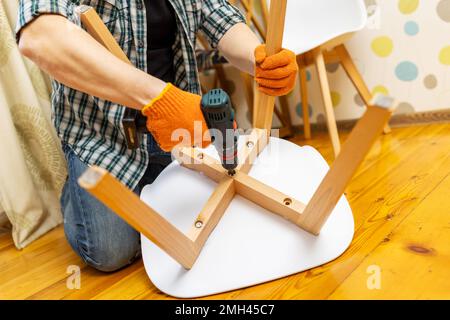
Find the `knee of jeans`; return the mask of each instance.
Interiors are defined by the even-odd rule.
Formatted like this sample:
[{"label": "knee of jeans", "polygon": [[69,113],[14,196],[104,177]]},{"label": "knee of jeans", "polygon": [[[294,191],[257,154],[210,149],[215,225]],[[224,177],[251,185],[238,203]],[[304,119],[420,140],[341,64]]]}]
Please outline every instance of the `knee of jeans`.
[{"label": "knee of jeans", "polygon": [[[111,272],[116,271],[132,263],[136,258],[140,256],[140,245],[139,236],[134,239],[130,239],[125,243],[116,243],[112,245],[107,243],[90,244],[86,241],[71,234],[67,239],[73,249],[82,260],[88,265],[102,272]],[[66,231],[66,236],[68,235]]]},{"label": "knee of jeans", "polygon": [[137,240],[134,245],[131,245],[117,249],[106,247],[102,248],[100,247],[93,250],[86,250],[81,247],[79,249],[80,255],[84,262],[90,266],[100,271],[105,272],[111,272],[116,271],[131,264],[140,254],[140,246]]},{"label": "knee of jeans", "polygon": [[61,198],[61,206],[64,213],[64,229],[67,240],[73,249],[82,259],[87,264],[98,270],[108,272],[117,270],[133,262],[140,253],[139,233],[134,230],[123,222],[122,220],[114,219],[115,214],[111,212],[92,198],[76,184],[76,178],[84,171],[87,166],[78,159],[72,151],[67,153],[69,169],[69,182],[66,182],[63,194]]}]

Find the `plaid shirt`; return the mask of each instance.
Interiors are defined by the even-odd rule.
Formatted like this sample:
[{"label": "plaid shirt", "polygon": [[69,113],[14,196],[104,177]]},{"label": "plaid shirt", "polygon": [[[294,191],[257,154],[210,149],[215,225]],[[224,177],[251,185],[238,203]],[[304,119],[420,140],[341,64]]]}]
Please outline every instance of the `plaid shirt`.
[{"label": "plaid shirt", "polygon": [[[104,168],[130,188],[134,189],[144,173],[149,161],[147,149],[147,134],[142,134],[140,148],[133,150],[127,149],[122,120],[125,107],[86,94],[68,87],[54,80],[52,84],[52,116],[55,128],[62,142],[70,146],[82,161],[90,165],[97,165]],[[147,26],[143,0],[20,0],[16,30],[17,38],[22,27],[41,14],[52,13],[63,15],[75,24],[81,25],[75,8],[79,5],[89,5],[95,9],[133,64],[141,70],[147,70],[146,52],[147,42]],[[238,9],[229,4],[227,0],[169,0],[176,13],[178,30],[173,48],[174,56],[175,85],[184,90],[200,94],[200,87],[195,53],[197,32],[202,31],[212,47],[216,48],[221,38],[234,24],[246,21]]]}]

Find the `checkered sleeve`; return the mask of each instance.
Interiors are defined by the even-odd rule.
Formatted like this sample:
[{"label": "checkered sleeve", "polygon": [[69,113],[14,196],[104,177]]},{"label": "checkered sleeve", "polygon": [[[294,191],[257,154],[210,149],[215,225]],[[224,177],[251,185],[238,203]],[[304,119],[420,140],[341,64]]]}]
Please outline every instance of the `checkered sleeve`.
[{"label": "checkered sleeve", "polygon": [[20,0],[18,8],[16,30],[16,41],[19,41],[20,33],[23,27],[24,27],[29,23],[42,14],[58,14],[63,16],[67,18],[72,21],[75,21],[74,16],[74,8],[76,4],[73,0]]},{"label": "checkered sleeve", "polygon": [[245,19],[241,12],[236,7],[232,5],[226,0],[207,0],[203,2],[202,11],[202,23],[200,27],[206,37],[212,48],[216,48],[223,35],[234,25],[241,22],[245,23]]}]

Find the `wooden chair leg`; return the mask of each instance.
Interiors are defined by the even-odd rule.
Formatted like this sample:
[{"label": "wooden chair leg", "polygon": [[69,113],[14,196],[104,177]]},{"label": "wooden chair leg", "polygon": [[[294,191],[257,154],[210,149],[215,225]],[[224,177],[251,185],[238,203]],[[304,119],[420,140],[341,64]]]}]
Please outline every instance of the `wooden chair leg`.
[{"label": "wooden chair leg", "polygon": [[[245,96],[251,118],[252,120],[254,116],[253,112],[255,103],[256,104],[258,103],[254,101],[255,96],[254,93],[256,85],[251,76],[246,73],[241,72],[241,78],[244,84],[244,88]],[[286,118],[283,115],[275,106],[274,108],[274,112],[280,121],[282,125],[279,131],[279,137],[284,138],[290,136],[292,136],[293,132],[292,125],[291,121],[287,122]],[[291,124],[290,129],[287,125],[288,123]]]},{"label": "wooden chair leg", "polygon": [[311,129],[309,115],[309,104],[308,97],[307,82],[307,78],[306,67],[302,66],[300,67],[299,68],[299,79],[301,99],[302,107],[303,117],[304,135],[306,140],[311,139]]},{"label": "wooden chair leg", "polygon": [[[344,44],[341,44],[335,48],[335,52],[339,55],[340,62],[344,69],[346,73],[352,82],[366,105],[367,106],[369,105],[372,98],[372,95],[369,90],[366,84],[358,70],[349,53]],[[387,134],[392,131],[387,123],[382,133]]]},{"label": "wooden chair leg", "polygon": [[254,93],[254,82],[251,76],[246,73],[242,72],[240,73],[242,81],[244,85],[244,92],[250,116],[250,119],[253,119],[253,114],[254,96],[253,91]]},{"label": "wooden chair leg", "polygon": [[292,136],[293,134],[293,130],[292,121],[289,109],[289,105],[288,101],[287,96],[282,96],[278,99],[280,104],[281,110],[281,117],[283,117],[283,126],[286,128],[287,136]]},{"label": "wooden chair leg", "polygon": [[[241,78],[244,85],[245,97],[252,122],[256,120],[254,118],[255,114],[254,113],[255,105],[257,106],[260,104],[254,100],[257,96],[255,98],[254,92],[256,89],[256,84],[251,76],[246,73],[241,72]],[[291,119],[287,120],[283,113],[287,113],[285,112],[280,112],[276,106],[274,106],[273,110],[275,114],[281,123],[281,127],[279,133],[279,138],[284,138],[292,136],[293,132],[292,123],[290,120]],[[285,108],[289,112],[287,101],[285,100],[286,105]],[[284,102],[280,101],[281,105]]]},{"label": "wooden chair leg", "polygon": [[260,0],[260,5],[262,10],[262,14],[265,27],[267,27],[267,25],[269,18],[269,12],[267,2],[267,0]]},{"label": "wooden chair leg", "polygon": [[315,65],[318,75],[324,105],[328,129],[334,152],[334,155],[337,156],[340,151],[340,143],[339,138],[333,107],[327,75],[325,63],[323,54],[321,51],[316,54],[315,59]]},{"label": "wooden chair leg", "polygon": [[[275,105],[274,112],[277,117],[281,123],[281,127],[279,130],[279,137],[284,138],[292,136],[294,131],[293,130],[292,121],[289,112],[289,107],[287,99],[285,96],[279,98],[282,112],[281,113]],[[244,88],[246,101],[248,106],[250,115],[253,119],[253,107],[255,103],[254,100],[254,92],[256,84],[251,76],[246,73],[241,72],[241,78],[244,84]]]},{"label": "wooden chair leg", "polygon": [[313,234],[318,234],[332,212],[355,173],[381,132],[383,127],[388,121],[395,107],[395,103],[394,99],[383,96],[377,96],[373,102],[369,104],[367,110],[352,131],[343,146],[342,151],[336,158],[329,170],[310,200],[302,214],[301,226]]},{"label": "wooden chair leg", "polygon": [[[279,0],[270,2],[270,10],[269,19],[267,27],[266,44],[266,49],[267,55],[271,55],[280,51],[282,43],[284,29],[285,15],[287,4],[287,0]],[[271,128],[275,98],[274,97],[266,95],[257,89],[254,95],[254,108],[253,127],[261,129],[266,129],[268,134]]]}]

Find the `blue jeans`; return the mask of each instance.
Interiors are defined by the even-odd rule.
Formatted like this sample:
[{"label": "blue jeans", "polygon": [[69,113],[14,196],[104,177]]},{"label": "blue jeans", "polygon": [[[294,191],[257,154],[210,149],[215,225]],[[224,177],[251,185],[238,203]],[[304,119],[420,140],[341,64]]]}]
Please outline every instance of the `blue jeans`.
[{"label": "blue jeans", "polygon": [[[66,237],[74,251],[89,265],[101,271],[109,272],[117,270],[132,263],[140,254],[140,234],[112,211],[78,185],[77,178],[89,167],[81,161],[68,145],[62,145],[68,165],[68,176],[61,195],[61,204],[64,220],[64,229]],[[151,183],[171,161],[170,153],[165,153],[159,148],[151,135],[149,135],[148,142],[149,164],[143,177],[134,191],[138,195],[144,186]]]}]

